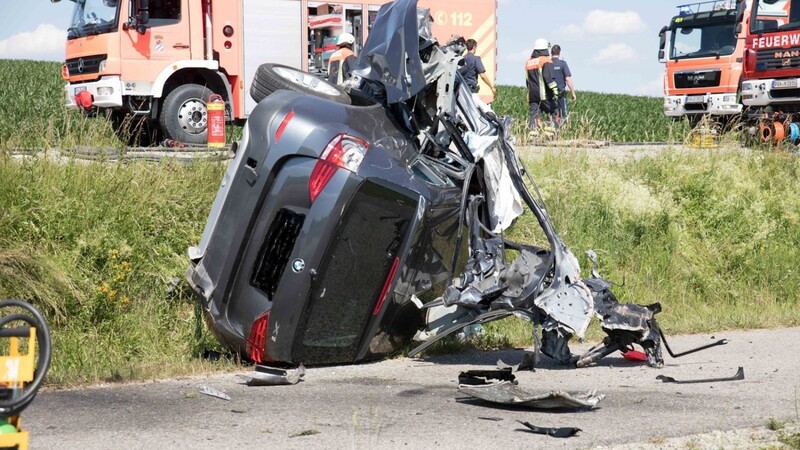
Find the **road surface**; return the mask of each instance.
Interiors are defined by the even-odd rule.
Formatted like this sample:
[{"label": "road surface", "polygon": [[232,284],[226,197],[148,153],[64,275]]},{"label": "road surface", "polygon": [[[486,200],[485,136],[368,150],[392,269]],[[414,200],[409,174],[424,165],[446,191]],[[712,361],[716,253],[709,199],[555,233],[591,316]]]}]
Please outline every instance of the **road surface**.
[{"label": "road surface", "polygon": [[[756,426],[763,429],[767,419],[797,420],[800,385],[800,328],[785,329],[714,333],[714,339],[728,338],[729,344],[674,360],[666,355],[666,367],[657,370],[625,361],[616,353],[595,366],[583,369],[560,368],[546,361],[536,372],[517,372],[520,387],[537,391],[563,390],[582,392],[595,388],[606,396],[593,411],[555,413],[489,406],[470,399],[457,391],[457,375],[463,370],[494,367],[498,359],[514,364],[522,357],[519,350],[448,355],[417,359],[400,358],[371,364],[308,369],[305,380],[295,386],[247,387],[234,373],[129,385],[115,385],[41,393],[23,416],[23,425],[32,432],[32,448],[253,448],[267,445],[285,448],[567,448],[662,443],[666,438]],[[522,432],[518,420],[549,427],[577,427],[583,430],[577,437],[562,439]],[[739,365],[745,368],[746,379],[742,381],[675,385],[655,380],[659,374],[685,379],[732,376]],[[709,343],[713,335],[677,336],[670,340],[674,351]],[[197,393],[201,384],[222,390],[233,399],[226,401]],[[573,345],[573,352],[586,350],[589,344]]]}]

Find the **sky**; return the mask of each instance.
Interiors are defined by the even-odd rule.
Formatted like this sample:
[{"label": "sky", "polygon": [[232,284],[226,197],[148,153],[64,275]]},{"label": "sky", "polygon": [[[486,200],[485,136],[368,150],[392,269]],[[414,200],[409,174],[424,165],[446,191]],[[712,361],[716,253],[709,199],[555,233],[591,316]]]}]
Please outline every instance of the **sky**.
[{"label": "sky", "polygon": [[[524,85],[524,63],[530,54],[533,42],[536,38],[544,38],[562,47],[562,59],[567,61],[571,69],[576,90],[656,96],[661,96],[663,65],[657,61],[658,32],[677,12],[677,5],[686,4],[687,0],[499,0],[498,21],[498,63],[497,84]],[[0,0],[0,59],[27,59],[63,61],[66,32],[73,4],[67,0],[54,4],[47,0]]]}]

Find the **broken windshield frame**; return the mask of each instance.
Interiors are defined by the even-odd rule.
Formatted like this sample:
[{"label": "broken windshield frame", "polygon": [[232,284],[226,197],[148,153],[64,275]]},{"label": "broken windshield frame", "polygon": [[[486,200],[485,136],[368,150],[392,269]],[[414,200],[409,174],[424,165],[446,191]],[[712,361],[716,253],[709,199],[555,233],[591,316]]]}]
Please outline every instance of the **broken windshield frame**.
[{"label": "broken windshield frame", "polygon": [[73,39],[116,31],[117,28],[120,6],[119,0],[70,0],[75,4],[73,9],[72,16],[67,36],[68,39]]}]

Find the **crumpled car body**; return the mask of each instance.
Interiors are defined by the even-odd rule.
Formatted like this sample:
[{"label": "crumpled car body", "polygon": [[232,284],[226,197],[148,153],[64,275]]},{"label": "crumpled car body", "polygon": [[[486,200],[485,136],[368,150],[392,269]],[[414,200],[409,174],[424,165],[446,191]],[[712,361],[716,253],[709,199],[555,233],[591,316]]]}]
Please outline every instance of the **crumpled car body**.
[{"label": "crumpled car body", "polygon": [[[256,362],[321,364],[346,363],[378,358],[402,348],[416,332],[423,330],[427,340],[412,353],[467,325],[517,315],[542,328],[541,351],[562,362],[575,362],[566,344],[572,336],[582,337],[591,319],[598,314],[610,338],[583,361],[591,364],[609,349],[642,344],[655,366],[661,362],[654,308],[619,304],[605,281],[593,270],[593,278],[582,280],[578,261],[556,232],[532,180],[525,179],[508,130],[509,122],[478,106],[457,72],[464,40],[441,45],[432,38],[430,13],[416,8],[416,0],[399,0],[381,7],[350,84],[351,106],[303,93],[279,90],[261,101],[250,116],[216,198],[199,246],[190,249],[191,264],[186,276],[198,297],[210,327],[224,345]],[[522,202],[533,212],[549,243],[549,249],[505,240],[499,233],[522,212]],[[437,310],[439,319],[435,328],[424,320]],[[506,249],[517,250],[519,258],[507,262]]]}]

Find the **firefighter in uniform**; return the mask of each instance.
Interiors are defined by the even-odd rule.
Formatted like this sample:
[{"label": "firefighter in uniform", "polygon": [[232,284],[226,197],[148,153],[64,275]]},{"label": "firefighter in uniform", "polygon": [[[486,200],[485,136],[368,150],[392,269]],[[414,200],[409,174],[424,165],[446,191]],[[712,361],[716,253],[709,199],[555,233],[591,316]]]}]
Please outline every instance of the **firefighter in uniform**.
[{"label": "firefighter in uniform", "polygon": [[354,68],[356,61],[355,54],[352,49],[355,42],[355,37],[349,33],[343,33],[338,36],[337,45],[337,50],[331,56],[328,63],[328,81],[340,85],[350,76],[350,72]]},{"label": "firefighter in uniform", "polygon": [[547,40],[539,38],[534,43],[534,47],[531,57],[526,63],[525,67],[526,73],[526,84],[528,92],[529,114],[529,127],[532,133],[537,133],[542,126],[541,116],[545,113],[548,123],[551,121],[551,115],[557,112],[557,100],[559,96],[559,90],[555,78],[554,65],[549,55],[549,44]]}]

